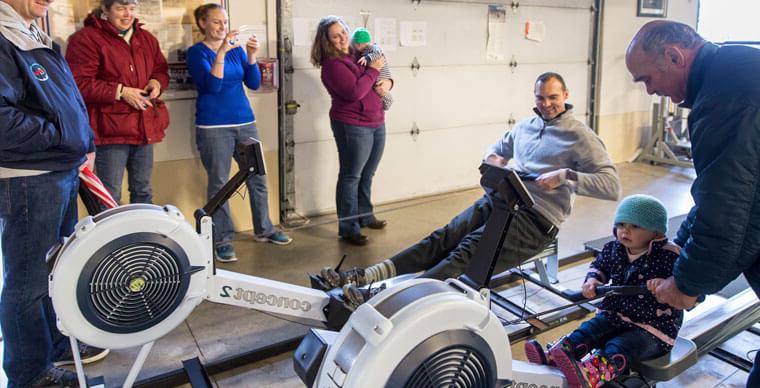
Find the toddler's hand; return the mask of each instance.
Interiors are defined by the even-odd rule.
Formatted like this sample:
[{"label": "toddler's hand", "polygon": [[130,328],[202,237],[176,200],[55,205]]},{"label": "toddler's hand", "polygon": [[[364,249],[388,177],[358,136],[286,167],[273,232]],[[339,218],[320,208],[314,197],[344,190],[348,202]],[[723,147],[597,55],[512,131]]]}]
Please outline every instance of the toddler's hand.
[{"label": "toddler's hand", "polygon": [[592,298],[596,296],[596,289],[597,285],[602,285],[603,283],[598,280],[594,278],[589,278],[582,286],[582,295],[586,298]]},{"label": "toddler's hand", "polygon": [[654,278],[656,279],[651,279],[647,281],[647,288],[652,294],[656,294],[656,289],[661,285],[664,280],[665,279],[659,278]]},{"label": "toddler's hand", "polygon": [[367,61],[366,57],[362,57],[356,62],[362,66],[366,66],[367,62]]}]

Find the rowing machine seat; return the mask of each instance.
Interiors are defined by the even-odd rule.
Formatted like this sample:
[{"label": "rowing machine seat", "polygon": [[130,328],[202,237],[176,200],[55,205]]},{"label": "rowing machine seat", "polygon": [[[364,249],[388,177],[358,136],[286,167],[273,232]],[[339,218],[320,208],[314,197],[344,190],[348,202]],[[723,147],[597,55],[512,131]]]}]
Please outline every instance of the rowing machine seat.
[{"label": "rowing machine seat", "polygon": [[692,366],[697,363],[697,345],[692,341],[682,337],[677,337],[673,347],[669,353],[657,358],[639,362],[632,364],[632,369],[638,371],[641,375],[647,379],[657,381],[668,381],[680,374]]}]

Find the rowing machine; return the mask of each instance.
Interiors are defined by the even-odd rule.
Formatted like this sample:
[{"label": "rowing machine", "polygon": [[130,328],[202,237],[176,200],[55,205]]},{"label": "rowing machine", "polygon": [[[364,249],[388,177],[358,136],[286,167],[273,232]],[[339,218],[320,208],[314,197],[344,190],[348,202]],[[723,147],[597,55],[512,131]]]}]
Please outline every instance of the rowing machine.
[{"label": "rowing machine", "polygon": [[[502,322],[490,309],[490,291],[487,287],[512,218],[516,212],[533,204],[532,198],[513,171],[483,164],[481,183],[492,198],[494,207],[471,265],[459,279],[449,279],[444,282],[431,279],[416,279],[382,291],[356,309],[340,333],[312,329],[293,355],[296,372],[307,386],[323,388],[354,387],[432,387],[445,386],[470,387],[567,387],[567,380],[557,368],[532,364],[512,359],[509,339],[503,327],[531,317],[525,317],[513,322]],[[652,370],[663,365],[684,369],[696,362],[694,342],[679,338],[673,352],[652,362]],[[563,309],[609,295],[635,295],[648,292],[644,287],[599,287],[595,298],[583,299],[580,293],[568,295],[575,303],[557,309]],[[626,387],[649,387],[647,381],[637,375],[613,383]],[[558,310],[554,309],[533,316],[539,316]]]},{"label": "rowing machine", "polygon": [[[265,174],[260,142],[252,139],[238,147],[240,170],[203,208],[196,211],[196,225],[195,230],[176,207],[134,204],[112,208],[79,221],[72,235],[50,250],[48,262],[52,269],[49,278],[49,291],[58,319],[58,328],[71,338],[73,353],[78,354],[77,340],[99,347],[118,349],[143,345],[124,383],[127,388],[133,384],[154,341],[165,335],[186,319],[196,306],[204,300],[262,311],[315,326],[339,329],[353,310],[344,303],[340,293],[328,293],[310,288],[214,268],[211,215],[253,174]],[[76,361],[81,386],[85,386],[81,362]]]}]

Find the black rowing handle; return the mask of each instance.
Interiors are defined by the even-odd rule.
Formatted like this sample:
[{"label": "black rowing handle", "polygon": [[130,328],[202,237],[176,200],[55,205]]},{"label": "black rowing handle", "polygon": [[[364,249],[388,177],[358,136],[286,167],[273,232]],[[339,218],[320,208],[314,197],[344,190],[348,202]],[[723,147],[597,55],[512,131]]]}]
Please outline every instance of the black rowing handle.
[{"label": "black rowing handle", "polygon": [[[645,294],[649,293],[648,289],[644,286],[596,286],[596,297],[589,299],[592,300],[604,297],[610,295],[615,295],[632,296]],[[581,291],[572,291],[564,290],[562,292],[563,296],[572,301],[578,301],[588,299],[583,296]]]}]

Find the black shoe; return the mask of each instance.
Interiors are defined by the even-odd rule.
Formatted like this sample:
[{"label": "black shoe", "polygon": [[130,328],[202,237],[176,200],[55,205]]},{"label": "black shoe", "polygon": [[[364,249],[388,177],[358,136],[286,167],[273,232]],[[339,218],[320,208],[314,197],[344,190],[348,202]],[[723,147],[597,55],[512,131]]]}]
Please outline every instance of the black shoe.
[{"label": "black shoe", "polygon": [[350,244],[359,246],[363,246],[367,244],[369,240],[367,236],[360,234],[355,234],[357,235],[347,236],[341,236],[341,239],[346,242]]},{"label": "black shoe", "polygon": [[35,388],[40,387],[79,387],[79,385],[76,372],[61,368],[51,366],[39,377],[32,382],[31,387]]},{"label": "black shoe", "polygon": [[[79,350],[82,364],[89,364],[100,360],[104,358],[109,354],[110,350],[99,348],[81,343],[79,343]],[[67,351],[60,356],[54,361],[53,366],[57,367],[65,365],[74,365],[74,358],[71,352],[71,348],[67,346]]]},{"label": "black shoe", "polygon": [[364,226],[371,229],[378,230],[384,229],[387,225],[387,221],[385,220],[377,220],[376,218],[376,220]]}]

